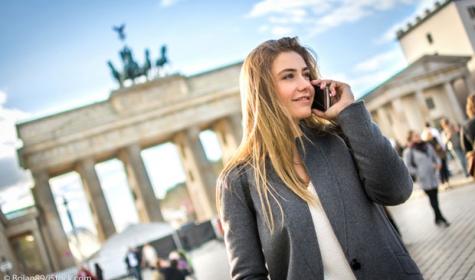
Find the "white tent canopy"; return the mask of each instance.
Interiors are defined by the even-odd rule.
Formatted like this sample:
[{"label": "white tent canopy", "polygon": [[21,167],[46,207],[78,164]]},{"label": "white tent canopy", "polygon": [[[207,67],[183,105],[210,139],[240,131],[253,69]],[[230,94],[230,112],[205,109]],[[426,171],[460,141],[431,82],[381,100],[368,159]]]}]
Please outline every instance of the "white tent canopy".
[{"label": "white tent canopy", "polygon": [[98,253],[98,258],[97,258],[91,262],[98,262],[101,266],[103,268],[106,279],[116,278],[127,273],[124,258],[129,247],[136,247],[152,241],[157,240],[166,236],[175,234],[175,229],[168,224],[155,222],[156,223],[140,224],[134,224],[129,226],[121,232],[110,237],[102,246]]}]

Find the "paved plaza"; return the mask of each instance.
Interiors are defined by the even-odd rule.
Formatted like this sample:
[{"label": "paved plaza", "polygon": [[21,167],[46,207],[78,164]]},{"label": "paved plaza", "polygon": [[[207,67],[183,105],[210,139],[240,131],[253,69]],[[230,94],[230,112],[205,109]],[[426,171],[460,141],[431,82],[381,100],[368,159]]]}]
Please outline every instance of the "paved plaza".
[{"label": "paved plaza", "polygon": [[441,228],[434,225],[432,211],[429,204],[428,198],[423,195],[418,195],[402,205],[390,208],[401,231],[404,242],[423,274],[425,279],[444,280],[448,279],[459,280],[475,280],[475,183],[471,183],[441,192],[439,198],[441,210],[452,225],[448,228]]},{"label": "paved plaza", "polygon": [[[393,215],[400,229],[404,242],[423,273],[425,279],[432,280],[475,280],[475,182],[466,183],[443,191],[439,195],[441,211],[451,223],[451,227],[445,228],[437,227],[433,221],[433,214],[426,196],[417,189],[409,200],[404,204],[394,207],[390,207],[390,211]],[[197,280],[223,280],[230,279],[229,268],[223,243],[215,240],[204,245],[190,254],[195,267]],[[144,279],[150,279],[150,274],[146,271]]]},{"label": "paved plaza", "polygon": [[[440,192],[439,196],[441,209],[452,225],[447,228],[436,227],[433,221],[433,214],[426,196],[417,190],[411,199],[404,204],[389,208],[401,231],[404,242],[423,273],[425,279],[444,280],[475,280],[475,183],[470,183]],[[217,241],[212,241],[191,254],[196,268],[196,275],[198,280],[220,280],[229,279],[228,266],[223,244]]]}]

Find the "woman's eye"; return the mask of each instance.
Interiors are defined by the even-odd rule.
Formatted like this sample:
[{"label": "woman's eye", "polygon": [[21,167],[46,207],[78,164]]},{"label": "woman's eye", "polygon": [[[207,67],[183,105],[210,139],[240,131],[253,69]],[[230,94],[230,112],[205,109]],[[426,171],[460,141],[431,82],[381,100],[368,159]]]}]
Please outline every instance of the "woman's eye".
[{"label": "woman's eye", "polygon": [[311,73],[304,73],[304,75],[309,81],[311,79],[310,74]]},{"label": "woman's eye", "polygon": [[288,74],[284,76],[283,79],[291,79],[295,76],[292,74]]}]

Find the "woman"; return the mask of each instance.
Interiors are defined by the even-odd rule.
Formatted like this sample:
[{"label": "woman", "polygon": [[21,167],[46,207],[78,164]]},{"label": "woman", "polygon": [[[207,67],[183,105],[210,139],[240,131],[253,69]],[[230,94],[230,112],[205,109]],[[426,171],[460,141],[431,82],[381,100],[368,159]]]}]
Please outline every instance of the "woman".
[{"label": "woman", "polygon": [[[388,141],[373,123],[362,102],[355,102],[350,88],[346,83],[319,79],[316,62],[310,51],[300,45],[295,37],[266,41],[252,51],[244,61],[241,73],[241,93],[243,98],[244,136],[238,150],[226,165],[218,179],[217,203],[225,234],[225,242],[230,260],[232,279],[376,279],[422,279],[418,268],[408,254],[394,229],[387,220],[381,205],[395,205],[403,202],[411,195],[412,183],[406,168]],[[313,85],[330,88],[333,104],[324,112],[310,109],[315,91]],[[340,129],[347,139],[348,144],[337,134]]]},{"label": "woman", "polygon": [[434,151],[437,158],[438,158],[440,167],[438,168],[438,172],[440,181],[444,186],[446,183],[448,188],[449,186],[449,177],[450,173],[448,169],[447,162],[447,153],[444,148],[438,141],[430,131],[426,130],[424,130],[421,134],[420,138],[426,143],[432,146],[433,151]]},{"label": "woman", "polygon": [[407,136],[408,146],[403,153],[404,162],[406,163],[410,173],[414,175],[417,181],[429,198],[430,203],[435,215],[435,224],[447,227],[450,225],[442,214],[439,207],[438,196],[438,173],[441,168],[441,160],[437,155],[431,143],[423,142],[419,134],[413,131],[409,131]]},{"label": "woman", "polygon": [[440,124],[443,130],[442,134],[445,144],[447,148],[458,161],[463,172],[466,177],[470,176],[467,171],[467,165],[465,155],[461,146],[460,129],[457,123],[451,123],[447,118],[443,118],[440,120]]},{"label": "woman", "polygon": [[[467,97],[466,109],[466,113],[469,119],[463,126],[461,130],[461,145],[464,152],[467,153],[474,151],[475,129],[475,95],[471,95]],[[472,162],[467,162],[467,171],[471,173]],[[473,172],[471,175],[473,176]]]}]

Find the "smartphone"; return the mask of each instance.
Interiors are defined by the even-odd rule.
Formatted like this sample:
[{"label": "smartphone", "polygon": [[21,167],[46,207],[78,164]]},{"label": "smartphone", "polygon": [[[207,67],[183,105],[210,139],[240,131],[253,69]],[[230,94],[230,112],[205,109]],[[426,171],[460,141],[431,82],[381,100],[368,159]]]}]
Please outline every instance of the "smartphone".
[{"label": "smartphone", "polygon": [[315,86],[314,84],[313,88],[314,86],[315,93],[313,102],[311,107],[312,109],[316,109],[321,111],[325,111],[331,106],[331,102],[330,97],[329,90],[328,86],[323,89],[321,89],[319,85]]}]

